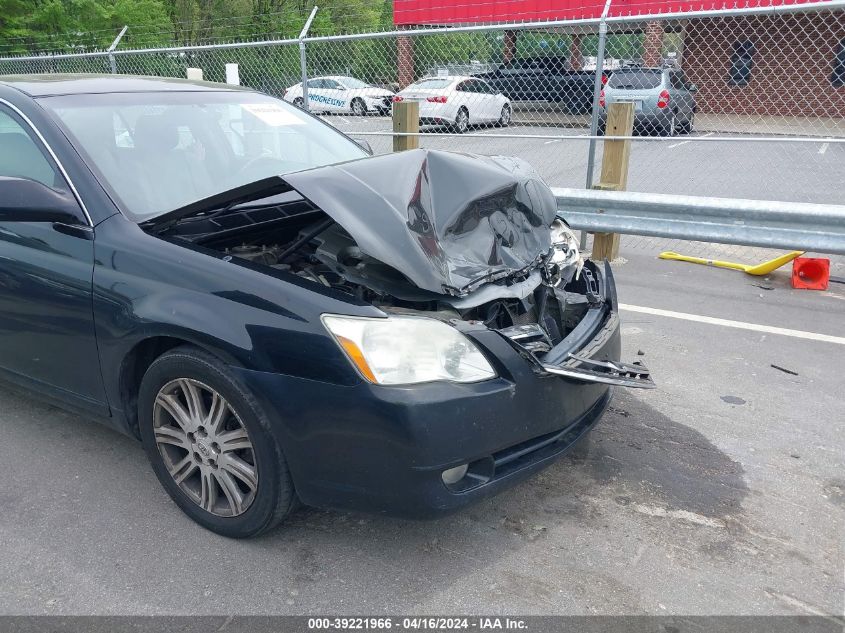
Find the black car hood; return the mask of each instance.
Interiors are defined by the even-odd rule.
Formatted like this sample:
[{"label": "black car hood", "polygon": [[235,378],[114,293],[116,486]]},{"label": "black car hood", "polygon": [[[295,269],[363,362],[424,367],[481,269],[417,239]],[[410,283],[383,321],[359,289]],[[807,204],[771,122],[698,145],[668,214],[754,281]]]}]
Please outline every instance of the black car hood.
[{"label": "black car hood", "polygon": [[419,288],[454,295],[466,294],[482,283],[506,277],[531,267],[551,248],[549,227],[555,218],[556,204],[552,192],[529,165],[520,159],[482,156],[421,149],[383,155],[285,175],[284,180],[341,225],[357,243],[362,252],[398,270]]},{"label": "black car hood", "polygon": [[322,210],[347,231],[364,254],[398,270],[417,287],[440,294],[463,296],[482,284],[526,271],[551,249],[550,226],[556,216],[556,202],[550,189],[528,163],[519,159],[419,149],[377,156],[268,178],[195,202],[147,222],[142,225],[162,232],[184,218],[202,216],[294,190]]}]

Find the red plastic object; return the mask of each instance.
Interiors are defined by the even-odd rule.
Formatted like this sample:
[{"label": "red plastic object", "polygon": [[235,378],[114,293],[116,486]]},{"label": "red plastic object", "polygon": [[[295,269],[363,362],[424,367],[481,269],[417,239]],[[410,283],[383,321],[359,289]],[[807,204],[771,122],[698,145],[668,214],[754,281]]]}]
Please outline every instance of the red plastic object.
[{"label": "red plastic object", "polygon": [[829,275],[830,261],[826,258],[806,258],[800,257],[793,260],[792,284],[793,288],[800,289],[827,290],[829,281]]}]

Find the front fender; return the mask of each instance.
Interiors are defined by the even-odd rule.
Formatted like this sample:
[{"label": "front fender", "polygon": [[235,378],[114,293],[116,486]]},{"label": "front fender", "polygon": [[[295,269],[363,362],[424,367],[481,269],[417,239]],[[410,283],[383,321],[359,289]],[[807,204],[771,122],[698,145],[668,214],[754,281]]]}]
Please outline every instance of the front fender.
[{"label": "front fender", "polygon": [[255,371],[282,374],[346,385],[359,383],[360,379],[324,328],[319,316],[326,312],[366,316],[382,315],[376,308],[355,301],[289,274],[241,262],[204,249],[150,235],[121,216],[115,216],[96,228],[93,311],[106,392],[110,405],[120,410],[120,374],[125,360],[139,344],[157,337],[175,338],[199,346],[231,365]]}]

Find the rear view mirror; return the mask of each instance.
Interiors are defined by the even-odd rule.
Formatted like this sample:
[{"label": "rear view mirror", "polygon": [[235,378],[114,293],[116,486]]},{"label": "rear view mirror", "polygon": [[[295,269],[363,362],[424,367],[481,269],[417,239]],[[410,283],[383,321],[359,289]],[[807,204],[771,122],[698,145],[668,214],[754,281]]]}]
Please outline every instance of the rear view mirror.
[{"label": "rear view mirror", "polygon": [[0,221],[11,222],[53,222],[78,223],[79,207],[76,201],[70,192],[55,190],[39,182],[25,178],[9,177],[0,176]]},{"label": "rear view mirror", "polygon": [[688,86],[688,90],[691,92],[695,92],[699,89],[698,88],[696,84],[691,84]]}]

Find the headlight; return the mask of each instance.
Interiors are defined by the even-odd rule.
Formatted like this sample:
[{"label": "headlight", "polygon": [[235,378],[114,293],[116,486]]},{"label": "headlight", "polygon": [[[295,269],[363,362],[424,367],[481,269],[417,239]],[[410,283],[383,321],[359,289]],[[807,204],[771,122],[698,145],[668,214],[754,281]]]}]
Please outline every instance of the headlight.
[{"label": "headlight", "polygon": [[564,268],[576,262],[579,258],[579,252],[578,241],[574,233],[564,222],[559,219],[555,219],[550,227],[551,233],[552,252],[551,262],[557,264],[562,268]]},{"label": "headlight", "polygon": [[386,318],[367,318],[331,315],[322,315],[323,323],[361,374],[371,382],[384,385],[395,385],[439,381],[470,383],[493,378],[497,375],[484,356],[470,340],[454,328],[440,321],[423,317],[393,316]]}]

